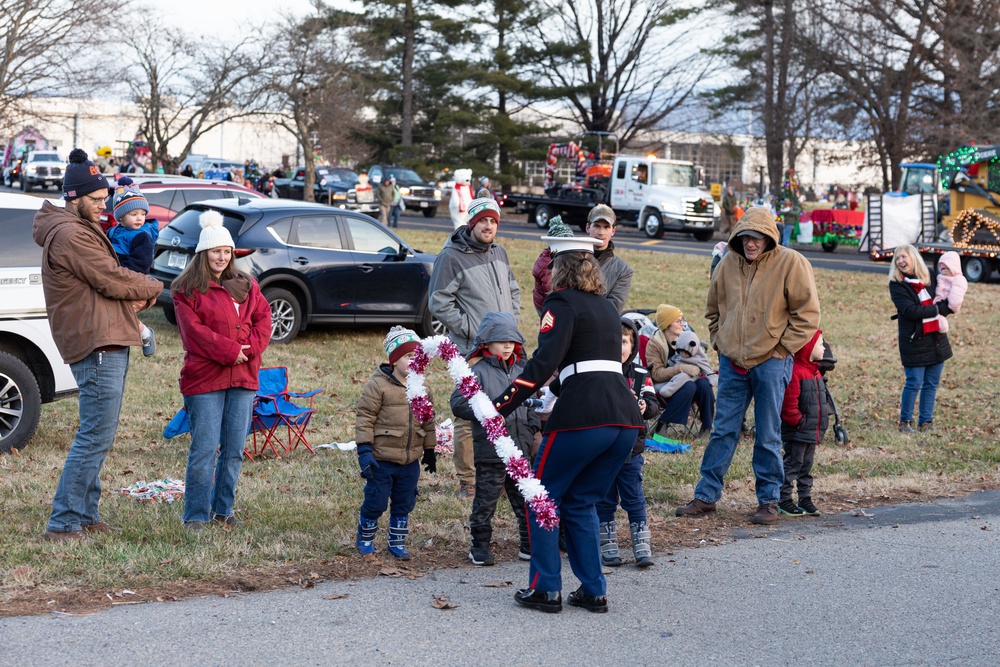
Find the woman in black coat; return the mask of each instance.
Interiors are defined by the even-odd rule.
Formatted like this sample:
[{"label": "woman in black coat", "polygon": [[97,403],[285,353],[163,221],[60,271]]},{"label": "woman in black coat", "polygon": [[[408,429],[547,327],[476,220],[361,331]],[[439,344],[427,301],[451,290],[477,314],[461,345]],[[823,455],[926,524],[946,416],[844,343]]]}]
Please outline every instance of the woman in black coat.
[{"label": "woman in black coat", "polygon": [[937,315],[951,315],[946,301],[933,303],[934,286],[924,261],[914,246],[904,245],[896,248],[889,276],[890,295],[897,311],[894,317],[898,323],[898,343],[906,380],[903,388],[898,429],[901,433],[913,433],[913,415],[916,399],[920,397],[918,427],[920,431],[931,430],[935,398],[945,361],[953,355],[946,333],[939,332]]}]

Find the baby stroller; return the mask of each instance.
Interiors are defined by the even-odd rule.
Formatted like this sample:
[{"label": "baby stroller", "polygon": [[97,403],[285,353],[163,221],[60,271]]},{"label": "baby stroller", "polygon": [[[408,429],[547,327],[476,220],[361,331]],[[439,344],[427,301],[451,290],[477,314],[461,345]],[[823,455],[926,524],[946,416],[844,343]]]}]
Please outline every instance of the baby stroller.
[{"label": "baby stroller", "polygon": [[834,419],[833,431],[836,444],[847,447],[850,443],[848,433],[841,423],[836,403],[828,385],[826,374],[835,368],[837,360],[829,344],[824,339],[824,353],[822,358],[818,364],[821,375],[823,379],[827,397],[831,407],[831,412]]}]

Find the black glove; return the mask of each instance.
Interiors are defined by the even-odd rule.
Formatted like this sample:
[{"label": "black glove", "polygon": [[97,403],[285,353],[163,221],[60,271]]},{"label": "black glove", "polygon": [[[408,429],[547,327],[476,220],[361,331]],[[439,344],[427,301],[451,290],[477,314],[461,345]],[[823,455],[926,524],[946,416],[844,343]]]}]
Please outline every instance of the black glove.
[{"label": "black glove", "polygon": [[429,473],[436,473],[436,451],[433,449],[425,449],[421,462],[425,471]]},{"label": "black glove", "polygon": [[370,479],[374,476],[374,472],[380,467],[373,454],[372,445],[368,444],[357,445],[357,451],[361,477],[366,479]]}]

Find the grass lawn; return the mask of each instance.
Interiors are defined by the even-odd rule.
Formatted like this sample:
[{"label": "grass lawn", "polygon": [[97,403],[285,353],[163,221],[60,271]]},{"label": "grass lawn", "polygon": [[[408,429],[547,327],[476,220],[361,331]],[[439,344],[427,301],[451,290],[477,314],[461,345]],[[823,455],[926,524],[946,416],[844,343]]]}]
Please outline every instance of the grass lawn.
[{"label": "grass lawn", "polygon": [[[57,481],[77,423],[77,404],[73,398],[46,406],[34,441],[20,454],[0,457],[0,603],[4,614],[83,609],[142,600],[177,598],[207,592],[263,589],[330,578],[391,574],[418,576],[421,569],[466,563],[468,503],[457,500],[451,459],[440,457],[437,475],[423,474],[409,543],[415,559],[401,571],[383,555],[363,562],[353,550],[353,535],[363,487],[353,452],[298,450],[286,458],[245,462],[235,505],[246,526],[234,530],[214,529],[193,537],[180,528],[181,505],[145,504],[114,494],[135,481],[184,476],[188,436],[165,440],[160,433],[182,403],[176,384],[183,356],[176,330],[155,309],[141,318],[156,329],[158,350],[149,360],[134,351],[118,438],[102,472],[102,517],[120,530],[77,544],[50,544],[41,540]],[[853,446],[835,447],[831,432],[817,454],[815,500],[825,510],[966,493],[981,488],[1000,488],[1000,443],[997,436],[1000,365],[991,337],[1000,329],[999,285],[972,284],[962,312],[950,319],[954,359],[948,362],[938,396],[933,433],[901,437],[895,429],[903,377],[896,344],[896,330],[884,274],[816,271],[823,312],[823,328],[840,361],[828,378]],[[263,363],[289,367],[293,392],[322,387],[309,437],[313,444],[353,440],[354,408],[362,385],[385,356],[380,345],[387,328],[354,330],[316,326],[287,346],[271,346]],[[655,553],[723,538],[726,527],[747,524],[747,514],[756,508],[748,440],[737,451],[718,516],[698,524],[672,518],[672,507],[689,499],[698,476],[702,445],[683,455],[648,453],[645,480]],[[703,313],[709,263],[701,258],[626,250],[620,254],[636,269],[629,306],[651,308],[666,301],[681,308],[702,339],[708,338]],[[522,290],[522,328],[533,350],[538,322],[531,304],[531,268],[542,244],[504,239]],[[518,540],[510,509],[501,505],[494,533],[499,557],[512,559]],[[430,372],[430,384],[440,407],[439,420],[447,418],[448,374]],[[443,235],[403,229],[401,234],[416,247],[437,251]],[[384,550],[385,517],[376,544]]]}]

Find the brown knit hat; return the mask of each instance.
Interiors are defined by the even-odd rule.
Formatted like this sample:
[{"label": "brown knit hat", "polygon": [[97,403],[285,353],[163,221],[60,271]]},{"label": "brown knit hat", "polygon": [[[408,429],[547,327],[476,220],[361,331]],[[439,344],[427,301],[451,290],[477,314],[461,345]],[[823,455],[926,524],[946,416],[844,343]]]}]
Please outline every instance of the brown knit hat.
[{"label": "brown knit hat", "polygon": [[682,311],[677,307],[667,304],[660,304],[656,310],[656,321],[657,327],[661,330],[665,330],[674,322],[679,318],[683,317]]}]

